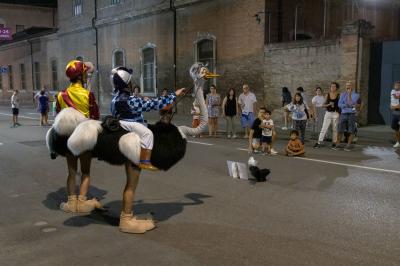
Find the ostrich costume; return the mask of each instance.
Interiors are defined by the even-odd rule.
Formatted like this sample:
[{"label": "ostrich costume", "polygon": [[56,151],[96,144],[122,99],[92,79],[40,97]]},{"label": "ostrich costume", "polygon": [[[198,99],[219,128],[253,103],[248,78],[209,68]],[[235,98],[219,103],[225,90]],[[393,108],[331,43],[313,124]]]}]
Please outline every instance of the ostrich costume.
[{"label": "ostrich costume", "polygon": [[[66,109],[58,115],[53,128],[65,127],[66,134],[62,134],[57,130],[50,129],[47,135],[47,145],[51,153],[63,155],[67,149],[73,154],[77,156],[87,151],[91,151],[92,156],[114,165],[120,165],[130,162],[138,166],[141,148],[139,136],[135,133],[124,130],[117,119],[109,117],[103,120],[103,122],[92,120],[83,121],[71,110]],[[154,143],[151,158],[151,163],[160,170],[167,170],[181,160],[185,154],[187,141],[186,140],[186,135],[196,135],[201,133],[207,125],[208,119],[208,115],[207,110],[203,96],[203,90],[206,76],[201,76],[201,71],[204,66],[200,63],[195,63],[190,70],[190,74],[194,82],[195,96],[199,103],[200,107],[200,125],[196,128],[192,128],[185,126],[176,126],[170,123],[158,122],[152,125],[148,125],[154,136]]]}]

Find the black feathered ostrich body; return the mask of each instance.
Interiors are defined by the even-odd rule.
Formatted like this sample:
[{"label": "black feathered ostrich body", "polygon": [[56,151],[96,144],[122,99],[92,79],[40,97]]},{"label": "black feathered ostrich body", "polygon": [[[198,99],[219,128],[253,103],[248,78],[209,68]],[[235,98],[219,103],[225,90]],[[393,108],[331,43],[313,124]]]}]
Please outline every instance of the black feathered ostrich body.
[{"label": "black feathered ostrich body", "polygon": [[[54,125],[48,132],[46,138],[48,148],[52,154],[64,155],[68,151],[77,156],[87,151],[91,151],[91,156],[115,165],[122,165],[129,161],[136,165],[139,163],[140,153],[141,149],[139,136],[135,133],[124,130],[115,119],[113,126],[99,121],[86,119],[81,113],[72,108],[66,108],[57,115]],[[204,66],[200,63],[195,63],[190,70],[190,74],[194,82],[194,88],[195,96],[200,106],[200,125],[196,128],[192,128],[185,126],[176,126],[170,123],[158,122],[152,125],[148,125],[154,136],[154,144],[151,156],[151,163],[160,170],[167,170],[184,157],[186,149],[186,135],[197,135],[202,132],[207,124],[208,115],[207,110],[203,96],[203,89],[208,72],[204,70]]]}]

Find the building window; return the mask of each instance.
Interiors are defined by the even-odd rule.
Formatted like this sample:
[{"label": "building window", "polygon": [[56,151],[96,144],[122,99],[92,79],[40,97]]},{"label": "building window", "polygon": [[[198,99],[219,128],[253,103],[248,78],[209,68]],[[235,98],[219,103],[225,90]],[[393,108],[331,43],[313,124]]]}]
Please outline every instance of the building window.
[{"label": "building window", "polygon": [[24,30],[25,29],[24,25],[16,25],[16,32],[19,32]]},{"label": "building window", "polygon": [[114,50],[112,62],[113,68],[121,66],[125,66],[125,60],[124,51],[121,49],[119,49],[115,51]]},{"label": "building window", "polygon": [[[205,64],[210,71],[215,73],[216,71],[216,59],[215,44],[215,40],[213,39],[200,39],[196,44],[196,61]],[[213,80],[207,80],[207,81],[205,85],[205,93],[208,93],[211,85],[214,84],[215,86],[215,79],[211,79]]]},{"label": "building window", "polygon": [[34,64],[34,68],[35,84],[35,90],[40,90],[41,86],[40,73],[40,66],[39,62],[35,62]]},{"label": "building window", "polygon": [[78,15],[82,14],[83,2],[83,0],[73,0],[73,14],[74,16],[78,16]]},{"label": "building window", "polygon": [[57,66],[57,62],[56,60],[52,60],[51,63],[52,80],[52,90],[58,90],[58,79]]},{"label": "building window", "polygon": [[121,0],[111,0],[111,5],[114,5],[122,3],[121,2]]},{"label": "building window", "polygon": [[147,44],[142,50],[142,68],[141,83],[144,95],[145,94],[156,94],[156,62],[155,49],[155,45],[151,44]]},{"label": "building window", "polygon": [[26,90],[26,79],[25,66],[24,64],[20,64],[20,71],[21,85],[20,83],[21,87],[21,90]]},{"label": "building window", "polygon": [[14,90],[13,83],[13,74],[12,65],[9,65],[8,68],[9,84],[9,90]]}]

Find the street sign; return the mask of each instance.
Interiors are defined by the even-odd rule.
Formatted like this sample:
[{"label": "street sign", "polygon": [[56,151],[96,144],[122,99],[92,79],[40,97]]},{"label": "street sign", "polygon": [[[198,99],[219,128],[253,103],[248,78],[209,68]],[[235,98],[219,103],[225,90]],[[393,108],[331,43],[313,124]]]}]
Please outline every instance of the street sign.
[{"label": "street sign", "polygon": [[7,73],[8,71],[8,67],[6,66],[0,66],[0,73],[3,74]]},{"label": "street sign", "polygon": [[1,27],[0,30],[0,40],[12,40],[12,32],[11,28],[3,27]]}]

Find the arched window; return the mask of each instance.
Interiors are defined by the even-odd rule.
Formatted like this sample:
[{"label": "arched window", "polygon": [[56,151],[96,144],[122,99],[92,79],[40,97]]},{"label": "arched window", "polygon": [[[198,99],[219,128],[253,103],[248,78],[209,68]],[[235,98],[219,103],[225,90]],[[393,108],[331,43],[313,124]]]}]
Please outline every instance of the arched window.
[{"label": "arched window", "polygon": [[[210,36],[210,37],[205,38],[201,39],[196,42],[195,43],[195,52],[196,56],[195,60],[196,62],[200,62],[207,65],[207,67],[210,71],[215,73],[216,71],[216,53],[215,38]],[[208,80],[205,86],[205,94],[209,93],[209,89],[212,84],[216,85],[216,81],[217,80],[213,79],[212,80]]]},{"label": "arched window", "polygon": [[118,49],[113,52],[112,64],[113,68],[123,66],[125,66],[125,61],[124,50],[122,49]]},{"label": "arched window", "polygon": [[147,44],[146,46],[142,48],[141,53],[141,84],[142,90],[144,94],[148,94],[155,95],[156,93],[156,62],[155,45],[151,44]]}]

